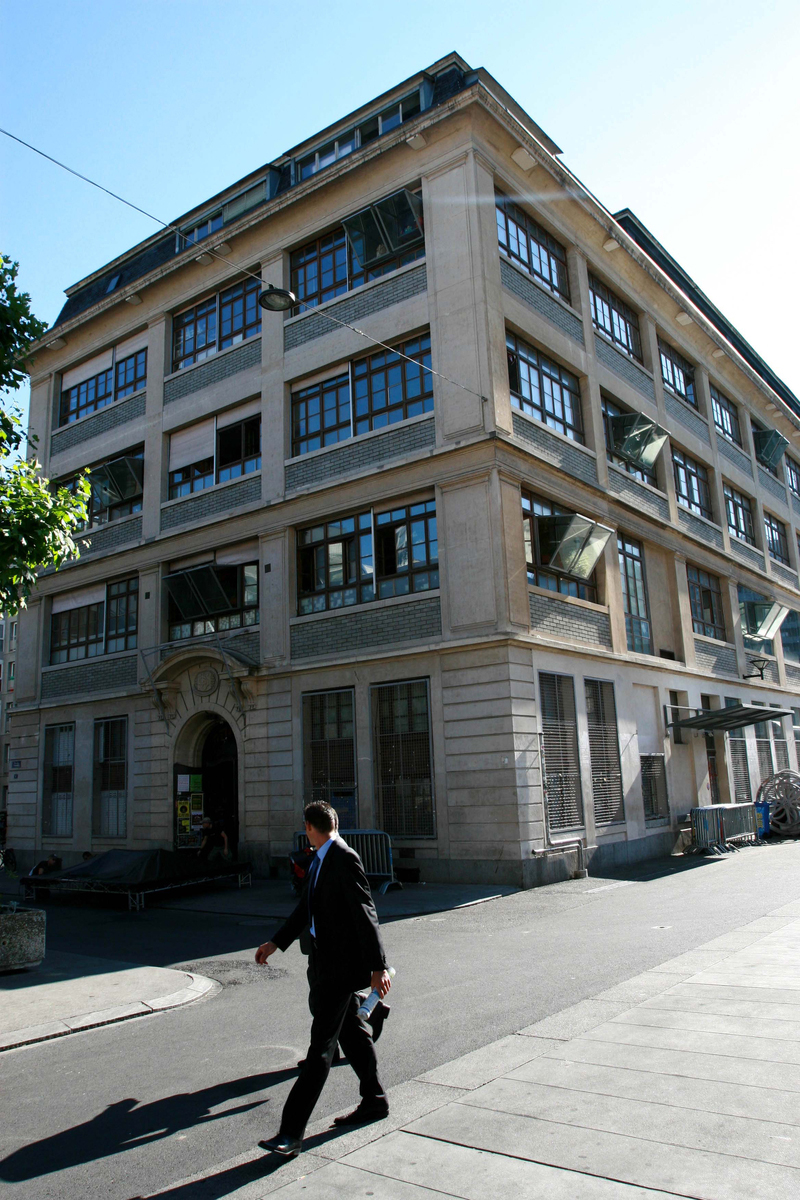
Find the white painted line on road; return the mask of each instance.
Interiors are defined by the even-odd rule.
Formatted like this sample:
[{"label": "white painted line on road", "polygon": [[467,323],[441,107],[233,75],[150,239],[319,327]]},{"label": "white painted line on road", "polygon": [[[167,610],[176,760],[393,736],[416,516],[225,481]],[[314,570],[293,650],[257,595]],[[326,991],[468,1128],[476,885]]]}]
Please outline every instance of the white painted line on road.
[{"label": "white painted line on road", "polygon": [[584,895],[633,885],[638,881],[616,881],[611,883],[593,888],[584,890],[582,894]]}]

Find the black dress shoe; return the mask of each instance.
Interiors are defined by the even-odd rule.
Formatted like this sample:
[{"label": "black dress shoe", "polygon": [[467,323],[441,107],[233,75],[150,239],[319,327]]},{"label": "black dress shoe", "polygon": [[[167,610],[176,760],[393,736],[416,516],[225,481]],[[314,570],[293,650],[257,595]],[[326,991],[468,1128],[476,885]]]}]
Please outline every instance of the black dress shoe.
[{"label": "black dress shoe", "polygon": [[381,1001],[376,1006],[371,1015],[368,1022],[372,1029],[372,1033],[373,1043],[377,1042],[382,1033],[384,1022],[388,1017],[391,1010],[390,1006]]},{"label": "black dress shoe", "polygon": [[259,1147],[271,1152],[287,1158],[291,1158],[295,1157],[301,1153],[303,1146],[302,1139],[293,1137],[279,1133],[279,1134],[272,1138],[262,1140],[258,1142]]},{"label": "black dress shoe", "polygon": [[373,1101],[363,1102],[351,1113],[333,1118],[333,1124],[337,1126],[356,1126],[376,1122],[386,1118],[389,1113],[389,1106],[387,1101],[379,1102]]}]

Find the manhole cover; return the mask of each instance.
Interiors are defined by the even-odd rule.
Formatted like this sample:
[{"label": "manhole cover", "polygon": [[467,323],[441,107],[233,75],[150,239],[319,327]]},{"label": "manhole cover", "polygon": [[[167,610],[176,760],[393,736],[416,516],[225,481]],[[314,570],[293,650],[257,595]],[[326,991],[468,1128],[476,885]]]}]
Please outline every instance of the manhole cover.
[{"label": "manhole cover", "polygon": [[224,986],[234,986],[264,983],[281,978],[289,974],[286,969],[266,965],[260,966],[251,960],[223,959],[181,964],[180,969],[214,979]]}]

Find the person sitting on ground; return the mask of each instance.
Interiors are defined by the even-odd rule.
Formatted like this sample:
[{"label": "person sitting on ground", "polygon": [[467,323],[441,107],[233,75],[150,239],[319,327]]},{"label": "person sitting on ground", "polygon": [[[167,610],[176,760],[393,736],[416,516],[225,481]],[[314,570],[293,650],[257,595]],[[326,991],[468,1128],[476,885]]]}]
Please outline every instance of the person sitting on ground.
[{"label": "person sitting on ground", "polygon": [[84,851],[82,855],[82,861],[87,862],[91,860],[94,856],[90,851]]},{"label": "person sitting on ground", "polygon": [[45,875],[59,870],[61,865],[61,860],[56,856],[54,852],[51,852],[47,859],[41,860],[31,871],[31,875]]}]

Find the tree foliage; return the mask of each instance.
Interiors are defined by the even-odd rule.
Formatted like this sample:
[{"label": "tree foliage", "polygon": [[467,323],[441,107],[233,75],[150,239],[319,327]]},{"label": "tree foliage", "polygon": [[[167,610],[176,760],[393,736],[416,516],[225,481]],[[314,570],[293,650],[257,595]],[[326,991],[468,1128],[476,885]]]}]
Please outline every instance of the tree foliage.
[{"label": "tree foliage", "polygon": [[[38,573],[45,568],[58,568],[79,553],[72,536],[85,518],[90,485],[84,475],[79,480],[74,493],[64,488],[53,490],[42,476],[40,465],[34,456],[12,462],[12,457],[25,440],[18,409],[5,406],[8,395],[4,395],[0,416],[0,612],[14,612],[25,605],[27,598],[36,585]],[[27,375],[26,364],[30,347],[46,330],[47,326],[30,312],[30,295],[17,289],[18,264],[0,255],[0,392],[19,390]]]}]

